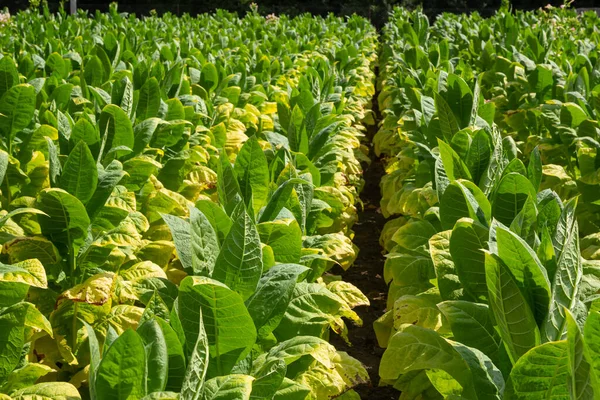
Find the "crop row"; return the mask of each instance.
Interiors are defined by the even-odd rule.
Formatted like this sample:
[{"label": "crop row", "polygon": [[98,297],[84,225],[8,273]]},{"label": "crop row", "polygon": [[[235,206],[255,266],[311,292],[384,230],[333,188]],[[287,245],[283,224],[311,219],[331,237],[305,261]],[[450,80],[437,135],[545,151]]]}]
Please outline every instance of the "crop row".
[{"label": "crop row", "polygon": [[72,16],[24,11],[0,25],[0,173],[2,212],[0,220],[0,398],[5,399],[320,399],[341,395],[356,398],[351,388],[369,379],[362,363],[327,343],[331,330],[347,339],[346,320],[361,323],[353,308],[369,301],[356,287],[327,272],[336,264],[347,270],[358,254],[351,240],[362,176],[361,161],[367,161],[363,121],[372,122],[370,107],[374,89],[377,37],[374,29],[364,18],[262,17],[253,12],[242,18],[224,12],[196,17],[153,16],[141,19],[117,12],[114,6],[108,14]]},{"label": "crop row", "polygon": [[600,395],[600,301],[600,264],[598,258],[600,180],[598,176],[600,69],[598,19],[595,13],[578,16],[569,8],[552,8],[530,12],[514,12],[504,7],[492,17],[443,14],[432,26],[422,13],[396,9],[385,28],[380,60],[379,105],[384,117],[374,141],[376,153],[383,155],[387,174],[381,182],[382,195],[381,210],[386,217],[397,215],[385,225],[380,241],[387,253],[384,274],[389,285],[388,312],[374,324],[379,344],[386,348],[380,367],[381,380],[402,391],[401,399],[594,399]]}]

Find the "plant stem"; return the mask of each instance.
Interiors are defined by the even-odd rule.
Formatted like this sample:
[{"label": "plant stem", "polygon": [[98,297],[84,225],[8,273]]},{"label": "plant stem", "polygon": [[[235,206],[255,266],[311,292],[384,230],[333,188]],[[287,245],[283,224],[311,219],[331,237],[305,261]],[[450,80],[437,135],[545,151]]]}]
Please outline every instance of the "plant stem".
[{"label": "plant stem", "polygon": [[73,287],[77,282],[75,275],[76,265],[76,254],[75,250],[71,245],[71,249],[69,251],[69,260],[68,260],[70,269],[70,273],[71,283]]}]

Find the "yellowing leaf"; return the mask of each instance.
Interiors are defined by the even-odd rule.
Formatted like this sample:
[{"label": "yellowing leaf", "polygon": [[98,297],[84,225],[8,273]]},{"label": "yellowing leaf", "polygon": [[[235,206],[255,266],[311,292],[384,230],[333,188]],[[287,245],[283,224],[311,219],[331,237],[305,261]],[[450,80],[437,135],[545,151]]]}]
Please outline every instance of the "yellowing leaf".
[{"label": "yellowing leaf", "polygon": [[333,281],[328,284],[327,287],[331,292],[339,296],[343,300],[345,301],[349,308],[353,308],[359,306],[368,306],[370,303],[368,299],[357,287],[352,284],[348,282],[342,281]]},{"label": "yellowing leaf", "polygon": [[135,264],[128,268],[123,270],[119,270],[119,274],[124,280],[133,281],[145,278],[157,277],[160,278],[166,278],[165,272],[156,264],[150,261],[144,261]]},{"label": "yellowing leaf", "polygon": [[117,305],[111,309],[104,322],[104,327],[112,326],[119,335],[129,328],[136,329],[139,321],[145,309],[139,307],[128,305]]},{"label": "yellowing leaf", "polygon": [[0,282],[11,282],[24,283],[31,286],[43,288],[47,288],[47,281],[44,268],[40,261],[36,259],[29,259],[13,265],[0,264]]},{"label": "yellowing leaf", "polygon": [[62,293],[59,297],[59,299],[68,299],[77,302],[82,302],[95,305],[101,305],[105,303],[110,299],[113,288],[115,274],[108,272],[95,275],[87,279],[82,283]]}]

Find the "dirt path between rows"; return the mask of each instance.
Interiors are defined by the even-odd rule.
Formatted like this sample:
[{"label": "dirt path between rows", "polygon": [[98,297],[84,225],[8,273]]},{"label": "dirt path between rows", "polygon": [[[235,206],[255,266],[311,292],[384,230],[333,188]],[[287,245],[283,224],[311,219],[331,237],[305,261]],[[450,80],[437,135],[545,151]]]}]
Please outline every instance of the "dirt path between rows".
[{"label": "dirt path between rows", "polygon": [[[383,278],[384,259],[379,242],[380,233],[386,221],[379,211],[379,206],[381,198],[379,183],[384,173],[383,165],[370,146],[370,157],[373,161],[364,171],[365,186],[361,194],[361,198],[364,204],[364,209],[358,211],[358,221],[353,228],[355,235],[353,242],[359,247],[359,254],[353,266],[341,274],[344,280],[355,285],[366,295],[370,302],[370,306],[355,309],[363,321],[363,326],[359,327],[349,324],[349,339],[353,346],[349,346],[338,336],[332,333],[330,341],[339,351],[345,351],[362,362],[366,367],[371,379],[371,385],[366,384],[358,386],[355,390],[363,400],[397,400],[400,393],[391,387],[379,387],[379,364],[384,350],[378,346],[372,323],[384,313],[388,288]],[[378,126],[368,128],[368,142],[371,143]],[[376,121],[380,120],[376,94],[373,100],[373,110],[377,116]]]}]

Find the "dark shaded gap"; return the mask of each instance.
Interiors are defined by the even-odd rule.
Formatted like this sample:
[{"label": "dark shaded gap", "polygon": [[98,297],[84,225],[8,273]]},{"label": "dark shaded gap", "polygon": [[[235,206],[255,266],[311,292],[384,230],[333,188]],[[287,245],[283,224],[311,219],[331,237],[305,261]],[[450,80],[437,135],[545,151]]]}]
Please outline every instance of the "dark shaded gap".
[{"label": "dark shaded gap", "polygon": [[370,302],[370,307],[359,307],[354,309],[363,321],[363,326],[359,327],[348,323],[349,339],[353,346],[349,346],[337,335],[332,333],[329,340],[338,350],[346,352],[363,363],[370,375],[371,385],[363,384],[354,389],[364,399],[397,400],[400,393],[389,386],[379,388],[379,365],[384,350],[378,345],[373,327],[373,322],[385,313],[388,288],[383,278],[384,259],[379,241],[379,237],[386,220],[379,211],[381,196],[379,184],[385,172],[381,160],[375,156],[372,146],[372,140],[378,128],[377,124],[381,120],[377,102],[378,91],[373,98],[372,108],[375,114],[376,124],[368,127],[367,138],[369,145],[369,156],[373,162],[368,166],[364,165],[364,175],[365,185],[360,196],[364,204],[364,208],[358,210],[358,221],[353,228],[355,235],[353,241],[359,248],[359,254],[353,266],[344,272],[337,269],[331,272],[342,275],[344,281],[350,282],[357,287],[366,295]]}]

